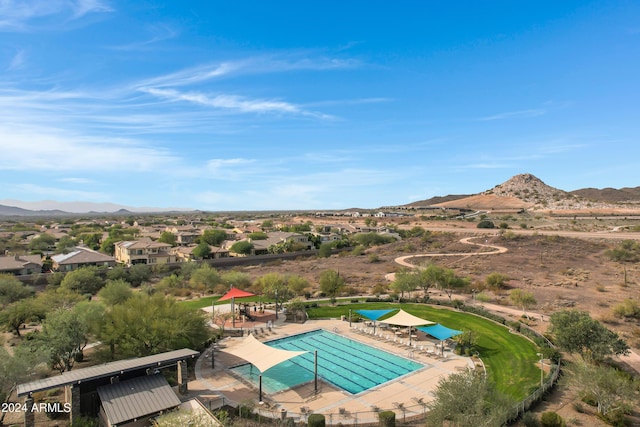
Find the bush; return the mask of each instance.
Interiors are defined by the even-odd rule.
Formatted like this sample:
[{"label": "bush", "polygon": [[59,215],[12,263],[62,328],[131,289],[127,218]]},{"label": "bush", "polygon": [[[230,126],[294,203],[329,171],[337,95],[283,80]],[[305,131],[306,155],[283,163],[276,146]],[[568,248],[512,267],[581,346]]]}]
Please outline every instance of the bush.
[{"label": "bush", "polygon": [[495,225],[492,221],[488,220],[482,220],[477,224],[477,228],[484,228],[491,229],[495,228]]},{"label": "bush", "polygon": [[601,416],[602,419],[609,424],[615,427],[627,427],[632,425],[630,420],[625,416],[624,410],[615,410],[611,411],[604,416]]},{"label": "bush", "polygon": [[317,414],[313,413],[315,414],[310,414],[308,417],[308,426],[311,427],[325,427],[325,416],[321,414]]},{"label": "bush", "polygon": [[548,411],[543,413],[541,417],[540,422],[542,427],[566,427],[566,424],[563,418],[557,413],[552,411]]},{"label": "bush", "polygon": [[379,425],[382,427],[395,427],[395,412],[391,411],[383,411],[378,414],[379,420]]},{"label": "bush", "polygon": [[525,412],[522,417],[522,422],[525,427],[539,427],[540,423],[536,415],[530,412]]}]

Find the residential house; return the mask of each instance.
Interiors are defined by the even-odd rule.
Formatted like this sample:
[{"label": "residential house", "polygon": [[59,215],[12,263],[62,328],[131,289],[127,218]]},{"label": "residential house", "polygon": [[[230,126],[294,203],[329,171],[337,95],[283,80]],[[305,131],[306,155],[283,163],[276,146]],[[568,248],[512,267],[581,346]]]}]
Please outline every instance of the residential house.
[{"label": "residential house", "polygon": [[52,264],[52,270],[64,272],[73,271],[83,267],[92,266],[114,267],[116,264],[116,259],[113,257],[96,251],[84,246],[77,246],[70,252],[51,256]]},{"label": "residential house", "polygon": [[13,255],[11,256],[0,256],[0,273],[16,275],[25,275],[41,273],[43,264],[41,255]]},{"label": "residential house", "polygon": [[136,241],[123,241],[115,243],[115,257],[118,262],[128,265],[139,264],[151,264],[176,263],[176,256],[170,252],[171,245],[165,243],[155,242],[150,239],[141,239]]}]

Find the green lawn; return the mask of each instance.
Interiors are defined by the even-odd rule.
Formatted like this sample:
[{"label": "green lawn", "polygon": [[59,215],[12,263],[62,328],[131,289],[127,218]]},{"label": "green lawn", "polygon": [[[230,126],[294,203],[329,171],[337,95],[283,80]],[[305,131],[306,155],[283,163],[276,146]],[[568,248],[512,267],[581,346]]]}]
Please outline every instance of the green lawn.
[{"label": "green lawn", "polygon": [[333,306],[323,306],[308,309],[309,318],[338,318],[342,315],[348,316],[350,308],[354,314],[356,309],[379,309],[400,308],[416,316],[439,323],[451,328],[461,330],[472,330],[478,333],[478,345],[480,356],[484,362],[490,379],[496,386],[500,390],[516,399],[521,399],[525,397],[539,385],[540,375],[536,345],[520,335],[513,334],[505,327],[483,318],[466,313],[426,305],[416,304],[370,303],[352,303],[352,304]]}]

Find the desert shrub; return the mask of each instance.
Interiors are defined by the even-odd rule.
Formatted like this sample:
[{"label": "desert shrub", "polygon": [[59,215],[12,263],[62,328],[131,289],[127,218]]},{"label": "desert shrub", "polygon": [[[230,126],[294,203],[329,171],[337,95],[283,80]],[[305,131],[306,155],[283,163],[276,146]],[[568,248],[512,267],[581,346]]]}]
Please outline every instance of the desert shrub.
[{"label": "desert shrub", "polygon": [[329,243],[322,243],[319,248],[318,252],[318,256],[323,258],[327,258],[331,256],[332,252],[332,245]]},{"label": "desert shrub", "polygon": [[557,413],[552,411],[548,411],[543,413],[540,419],[541,427],[566,427],[566,424],[563,418]]},{"label": "desert shrub", "polygon": [[492,221],[488,220],[482,220],[477,224],[477,228],[482,228],[491,229],[495,228],[495,224]]},{"label": "desert shrub", "polygon": [[579,413],[585,413],[585,409],[581,402],[574,402],[573,405],[574,410]]},{"label": "desert shrub", "polygon": [[395,427],[395,412],[391,411],[383,411],[378,414],[379,420],[379,425],[382,427]]},{"label": "desert shrub", "polygon": [[640,318],[640,307],[637,302],[631,299],[625,299],[623,302],[617,305],[613,309],[613,314],[618,318],[633,318],[637,319]]},{"label": "desert shrub", "polygon": [[616,410],[608,412],[607,414],[601,417],[603,420],[612,426],[617,427],[627,427],[632,425],[631,420],[625,416],[625,412],[629,412],[622,409],[620,410]]},{"label": "desert shrub", "polygon": [[522,417],[522,422],[525,427],[539,427],[540,423],[536,415],[530,412],[525,412]]},{"label": "desert shrub", "polygon": [[315,414],[310,414],[308,418],[308,426],[311,427],[325,427],[325,416],[321,414],[317,414],[313,413]]}]

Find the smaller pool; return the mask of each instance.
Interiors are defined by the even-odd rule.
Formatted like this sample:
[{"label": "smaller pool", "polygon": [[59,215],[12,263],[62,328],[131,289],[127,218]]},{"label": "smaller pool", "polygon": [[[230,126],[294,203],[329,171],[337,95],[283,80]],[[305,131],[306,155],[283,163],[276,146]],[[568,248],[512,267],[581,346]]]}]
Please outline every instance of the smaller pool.
[{"label": "smaller pool", "polygon": [[[314,351],[318,350],[318,377],[350,393],[356,394],[420,369],[423,365],[396,355],[324,330],[316,330],[309,332],[271,341],[264,343],[270,346],[287,350],[305,350],[309,352],[268,369],[262,376],[263,389],[269,393],[274,393],[314,380]],[[249,363],[232,368],[231,370],[254,384],[258,385],[259,370]]]}]

